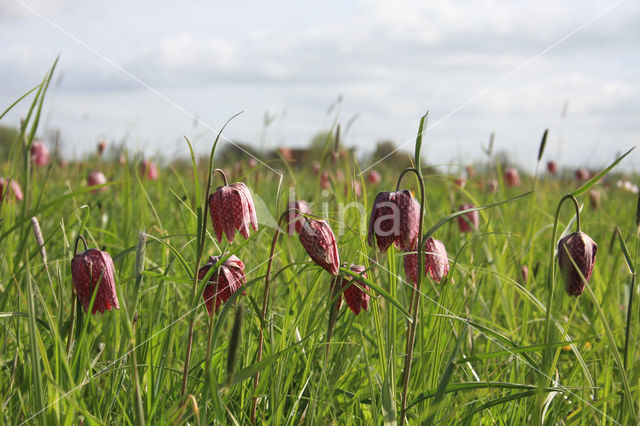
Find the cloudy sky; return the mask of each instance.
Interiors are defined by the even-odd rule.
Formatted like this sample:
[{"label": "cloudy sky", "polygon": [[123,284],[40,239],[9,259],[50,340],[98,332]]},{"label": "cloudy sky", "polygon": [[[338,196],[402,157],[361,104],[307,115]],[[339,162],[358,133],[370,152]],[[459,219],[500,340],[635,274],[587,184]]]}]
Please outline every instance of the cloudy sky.
[{"label": "cloudy sky", "polygon": [[[155,1],[1,0],[0,9],[0,110],[38,83],[58,53],[62,57],[46,105],[46,129],[60,129],[66,156],[73,157],[95,149],[97,140],[126,141],[130,149],[167,155],[188,153],[182,135],[191,138],[202,152],[212,141],[212,134],[230,115],[244,111],[227,129],[226,137],[268,147],[305,145],[316,132],[330,127],[334,120],[349,126],[345,143],[367,154],[379,139],[392,139],[410,151],[421,114],[431,111],[424,153],[432,163],[460,164],[482,158],[482,147],[494,131],[496,149],[508,151],[524,167],[533,167],[541,134],[548,126],[550,134],[547,156],[558,158],[562,164],[597,167],[611,161],[616,153],[639,143],[640,129],[640,2],[627,0],[541,1],[338,1],[310,2],[288,1],[223,1],[159,2]],[[2,120],[1,125],[16,125],[28,106],[24,104]],[[640,169],[640,152],[626,160],[627,167]],[[264,116],[268,113],[274,120],[265,132]]]}]

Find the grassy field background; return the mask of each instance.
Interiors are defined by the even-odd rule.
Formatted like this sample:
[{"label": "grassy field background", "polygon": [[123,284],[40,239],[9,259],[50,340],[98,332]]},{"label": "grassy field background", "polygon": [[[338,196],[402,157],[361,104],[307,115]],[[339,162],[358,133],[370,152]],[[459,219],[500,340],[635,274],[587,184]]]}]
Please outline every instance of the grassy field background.
[{"label": "grassy field background", "polygon": [[[394,190],[400,170],[382,162],[374,168],[383,175],[380,184],[368,183],[364,167],[347,154],[334,161],[328,144],[320,168],[331,175],[331,187],[324,193],[311,164],[288,165],[279,159],[251,166],[246,156],[237,168],[213,162],[214,167],[230,167],[229,180],[247,183],[258,205],[259,229],[246,241],[237,233],[233,244],[217,244],[203,202],[209,168],[207,161],[173,161],[160,168],[157,181],[140,174],[140,156],[127,155],[124,165],[95,155],[62,167],[57,160],[42,168],[30,164],[28,150],[35,137],[48,78],[14,108],[23,108],[26,120],[7,157],[1,159],[1,175],[20,181],[26,199],[19,203],[7,197],[0,205],[0,417],[5,424],[249,424],[253,397],[258,396],[257,421],[270,424],[392,424],[400,421],[408,314],[413,287],[406,282],[401,252],[392,248],[384,255],[366,244],[368,215],[377,192]],[[491,157],[462,188],[453,183],[458,176],[438,174],[437,169],[425,167],[425,231],[467,202],[480,207],[530,194],[480,211],[480,227],[475,233],[461,234],[454,218],[433,234],[447,246],[452,269],[442,284],[423,279],[406,415],[408,423],[473,424],[632,424],[639,418],[639,373],[637,288],[633,282],[638,250],[635,194],[616,185],[616,169],[578,194],[582,229],[598,243],[595,270],[582,297],[567,297],[561,279],[547,280],[553,248],[561,235],[574,231],[575,210],[566,202],[559,212],[557,235],[553,238],[556,210],[562,197],[584,185],[567,172],[556,178],[545,173],[522,177],[522,185],[508,189],[501,178],[503,166]],[[265,321],[260,319],[264,282],[275,221],[286,208],[291,186],[299,198],[312,203],[313,214],[325,215],[336,234],[341,261],[365,266],[370,280],[384,292],[373,291],[369,310],[355,316],[344,304],[337,315],[327,357],[327,335],[331,306],[330,275],[312,262],[295,235],[280,235],[275,249],[270,300]],[[113,256],[120,310],[86,316],[73,300],[70,264],[77,235]],[[238,293],[209,320],[201,295],[201,282],[191,297],[198,256],[235,254],[246,263],[246,296]],[[101,170],[109,179],[105,191],[92,192],[85,179],[93,170]],[[194,331],[187,388],[181,392],[190,320]],[[31,217],[37,217],[45,243],[46,260],[34,237]],[[406,176],[401,187],[419,193],[415,177]],[[264,358],[257,363],[258,334],[264,330]],[[599,207],[588,201],[592,188],[602,194]],[[485,189],[492,176],[499,182],[496,194]],[[201,254],[197,248],[202,239],[202,219],[208,225]],[[355,179],[363,186],[358,196],[350,183]],[[254,393],[253,376],[260,371],[260,385]],[[523,280],[522,267],[528,267],[528,278]],[[185,158],[191,152],[185,140]]]}]

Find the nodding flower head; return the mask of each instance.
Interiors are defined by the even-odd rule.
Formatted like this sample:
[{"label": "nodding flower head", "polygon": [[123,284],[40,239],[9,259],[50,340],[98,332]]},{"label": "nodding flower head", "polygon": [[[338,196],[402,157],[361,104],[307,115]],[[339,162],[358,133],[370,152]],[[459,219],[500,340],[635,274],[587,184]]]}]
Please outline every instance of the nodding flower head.
[{"label": "nodding flower head", "polygon": [[[479,214],[477,210],[476,210],[457,217],[459,229],[462,233],[471,232],[479,227]],[[465,210],[475,207],[471,204],[464,204],[459,207],[459,211]]]},{"label": "nodding flower head", "polygon": [[13,198],[17,201],[23,201],[23,194],[20,186],[17,181],[10,178],[8,182],[2,177],[0,177],[0,203],[6,197],[8,196],[8,192],[11,191],[13,195]]},{"label": "nodding flower head", "polygon": [[258,226],[256,213],[252,197],[246,185],[240,182],[236,182],[229,185],[220,186],[213,194],[209,195],[208,201],[209,209],[214,230],[218,242],[222,242],[222,235],[225,234],[229,243],[233,242],[236,229],[246,240],[250,235],[249,225],[257,232]]},{"label": "nodding flower head", "polygon": [[367,176],[368,183],[375,185],[379,184],[381,180],[381,176],[380,173],[375,170],[371,170]]},{"label": "nodding flower head", "polygon": [[[368,294],[369,288],[363,281],[346,275],[341,277],[337,276],[332,280],[332,287],[334,291],[344,288],[343,295],[348,306],[355,315],[357,315],[363,310],[368,310],[370,298]],[[350,270],[367,278],[364,266],[351,264]],[[341,305],[341,296],[337,303],[336,309],[339,309]],[[353,282],[357,282],[357,285]]]},{"label": "nodding flower head", "polygon": [[30,153],[31,155],[31,159],[34,163],[39,166],[44,166],[48,164],[50,157],[50,152],[46,145],[41,141],[34,141],[32,144]]},{"label": "nodding flower head", "polygon": [[585,181],[589,179],[591,175],[590,174],[588,170],[584,168],[580,168],[575,171],[575,176],[578,181]]},{"label": "nodding flower head", "polygon": [[392,244],[404,251],[409,251],[418,235],[419,223],[420,206],[408,190],[391,192],[382,192],[378,194],[373,204],[370,216],[368,235],[368,244],[373,247],[373,240],[375,236],[379,251],[386,252],[388,248]]},{"label": "nodding flower head", "polygon": [[104,141],[100,141],[97,146],[97,151],[98,155],[102,155],[103,154],[105,150],[107,145],[106,141],[102,140]]},{"label": "nodding flower head", "polygon": [[[236,255],[231,255],[213,272],[209,279],[209,284],[206,285],[203,291],[203,296],[208,314],[211,315],[218,310],[221,304],[227,300],[246,283],[246,278],[244,274],[244,264]],[[198,272],[198,279],[202,280],[212,267],[220,260],[220,256],[210,256],[207,264],[201,267]],[[215,298],[215,311],[213,308],[213,302]]]},{"label": "nodding flower head", "polygon": [[[446,248],[443,243],[439,240],[430,237],[425,241],[424,248],[425,261],[424,268],[424,274],[428,273],[434,281],[441,282],[449,272],[450,266]],[[418,257],[417,253],[413,253],[404,255],[404,262],[405,274],[416,287],[418,274]]]},{"label": "nodding flower head", "polygon": [[558,258],[559,268],[565,281],[565,287],[566,291],[569,295],[576,296],[582,294],[586,283],[581,278],[581,274],[587,282],[590,279],[595,262],[597,250],[597,245],[588,235],[583,232],[578,231],[568,235],[561,239],[558,244]]},{"label": "nodding flower head", "polygon": [[[107,183],[107,180],[103,173],[99,171],[94,171],[89,174],[87,179],[88,183],[88,186],[92,186],[99,185]],[[106,191],[108,187],[101,187],[98,191],[98,189],[91,190],[93,191],[90,192],[95,193],[99,191]]]},{"label": "nodding flower head", "polygon": [[154,162],[150,160],[143,160],[140,166],[140,174],[150,180],[154,180],[158,179],[158,171],[156,166]]},{"label": "nodding flower head", "polygon": [[557,163],[554,161],[548,161],[547,164],[547,171],[551,174],[555,175],[557,172]]},{"label": "nodding flower head", "polygon": [[[304,217],[301,213],[290,211],[288,217],[288,235],[293,235],[294,231],[299,234],[301,231],[304,221]],[[294,209],[299,211],[303,213],[310,214],[311,210],[307,202],[300,200],[294,201],[288,203],[288,209],[292,210]]]},{"label": "nodding flower head", "polygon": [[330,178],[328,172],[324,171],[321,175],[320,181],[320,185],[322,189],[329,189],[331,186]]},{"label": "nodding flower head", "polygon": [[71,264],[72,280],[74,289],[83,308],[86,313],[88,311],[91,299],[97,286],[97,291],[92,309],[92,313],[108,311],[114,309],[119,309],[119,305],[115,285],[115,271],[113,261],[110,255],[106,252],[93,248],[77,254],[73,257]]},{"label": "nodding flower head", "polygon": [[338,250],[334,234],[327,222],[323,220],[310,219],[305,217],[303,225],[299,234],[300,242],[314,262],[323,268],[332,275],[337,275],[339,271],[340,263]]},{"label": "nodding flower head", "polygon": [[504,179],[506,183],[506,185],[512,187],[519,186],[520,184],[520,180],[519,175],[517,169],[511,167],[504,169]]}]

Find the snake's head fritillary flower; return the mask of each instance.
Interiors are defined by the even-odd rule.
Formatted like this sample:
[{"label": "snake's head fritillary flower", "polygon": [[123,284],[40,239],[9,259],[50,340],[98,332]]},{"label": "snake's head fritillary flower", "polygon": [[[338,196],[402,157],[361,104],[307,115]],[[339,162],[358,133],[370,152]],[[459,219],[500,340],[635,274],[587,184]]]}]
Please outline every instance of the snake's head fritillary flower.
[{"label": "snake's head fritillary flower", "polygon": [[[208,314],[211,315],[218,310],[221,304],[225,302],[246,283],[246,278],[244,274],[244,264],[236,255],[231,255],[213,272],[209,279],[209,284],[206,285],[203,291],[203,296]],[[220,260],[220,256],[211,256],[206,264],[201,267],[198,272],[198,279],[202,280],[212,267]],[[213,308],[213,302],[215,298],[215,312]]]},{"label": "snake's head fritillary flower", "polygon": [[36,165],[40,166],[44,166],[49,163],[50,155],[49,149],[47,147],[42,141],[34,141],[32,144],[30,153],[31,155],[31,159]]},{"label": "snake's head fritillary flower", "polygon": [[[356,198],[360,197],[362,192],[362,187],[360,181],[356,180],[352,180],[351,183],[351,189]],[[349,184],[345,182],[344,193],[345,197],[348,195],[349,191]]]},{"label": "snake's head fritillary flower", "polygon": [[[348,306],[355,315],[357,315],[363,310],[368,310],[370,298],[368,293],[369,287],[363,282],[350,276],[344,276],[342,277],[335,277],[332,281],[332,287],[334,291],[338,289],[337,285],[340,284],[340,288],[344,288],[343,295]],[[353,272],[361,275],[365,278],[367,278],[364,266],[351,264],[350,269]],[[338,298],[336,309],[339,309],[341,305],[341,298]],[[357,285],[353,282],[356,281]]]},{"label": "snake's head fritillary flower", "polygon": [[367,176],[368,183],[375,185],[379,184],[381,180],[381,176],[379,172],[375,170],[371,170]]},{"label": "snake's head fritillary flower", "polygon": [[588,235],[583,232],[576,232],[566,236],[559,241],[558,246],[558,256],[559,268],[565,281],[565,287],[566,291],[569,295],[576,296],[582,294],[585,284],[580,275],[582,275],[587,282],[590,279],[595,262],[597,250],[597,245]]},{"label": "snake's head fritillary flower", "polygon": [[20,186],[17,181],[11,179],[7,182],[4,178],[0,177],[0,202],[6,197],[8,196],[8,192],[11,191],[13,195],[13,198],[17,201],[23,201],[23,194]]},{"label": "snake's head fritillary flower", "polygon": [[315,175],[317,175],[319,173],[321,166],[320,162],[317,161],[313,161],[311,167],[314,174]]},{"label": "snake's head fritillary flower", "polygon": [[514,187],[520,185],[520,180],[519,175],[517,169],[511,167],[504,169],[504,179],[507,186]]},{"label": "snake's head fritillary flower", "polygon": [[338,249],[334,234],[327,222],[323,220],[310,219],[305,217],[303,225],[299,234],[300,242],[314,262],[323,268],[332,275],[338,275],[340,265]]},{"label": "snake's head fritillary flower", "polygon": [[248,162],[249,167],[252,168],[256,167],[257,165],[257,160],[254,158],[250,158]]},{"label": "snake's head fritillary flower", "polygon": [[88,311],[91,299],[96,288],[98,286],[97,292],[93,306],[92,313],[108,311],[114,309],[119,309],[119,305],[116,291],[115,280],[115,269],[111,256],[106,252],[93,248],[77,254],[73,257],[71,264],[72,280],[74,289],[83,308],[86,313]]},{"label": "snake's head fritillary flower", "polygon": [[579,181],[585,181],[589,179],[590,178],[590,174],[588,170],[584,168],[580,168],[575,171],[575,178]]},{"label": "snake's head fritillary flower", "polygon": [[[107,183],[107,179],[101,171],[92,171],[88,176],[88,186],[92,186],[99,185]],[[99,189],[99,190],[103,191],[107,190],[107,187],[103,187]],[[95,193],[99,191],[95,189],[90,192]]]},{"label": "snake's head fritillary flower", "polygon": [[547,171],[551,174],[555,175],[557,172],[557,163],[554,161],[548,161],[547,164]]},{"label": "snake's head fritillary flower", "polygon": [[[288,235],[293,235],[294,231],[299,234],[301,230],[304,223],[304,216],[300,213],[291,211],[288,216]],[[300,200],[296,201],[293,201],[288,204],[288,209],[294,209],[299,211],[303,213],[310,214],[311,210],[307,202]]]},{"label": "snake's head fritillary flower", "polygon": [[[479,227],[479,214],[477,210],[476,210],[457,217],[458,222],[459,230],[464,233],[471,232]],[[465,210],[475,207],[471,204],[464,204],[459,207],[459,211]]]},{"label": "snake's head fritillary flower", "polygon": [[[425,242],[424,246],[425,262],[425,274],[428,273],[435,282],[441,282],[444,277],[449,273],[450,267],[448,256],[445,245],[439,240],[429,237]],[[405,273],[408,279],[410,279],[414,286],[417,286],[418,268],[418,257],[417,253],[413,253],[404,255],[404,263]]]},{"label": "snake's head fritillary flower", "polygon": [[331,185],[330,178],[328,172],[327,173],[326,171],[322,173],[320,180],[320,185],[322,189],[329,189]]},{"label": "snake's head fritillary flower", "polygon": [[154,180],[158,179],[158,171],[155,162],[148,160],[143,160],[140,166],[140,174],[150,180]]},{"label": "snake's head fritillary flower", "polygon": [[97,154],[101,156],[104,152],[106,148],[106,141],[102,140],[104,141],[100,141],[97,146]]},{"label": "snake's head fritillary flower", "polygon": [[454,181],[454,185],[459,188],[464,188],[466,184],[466,179],[465,179],[461,177],[460,178],[456,178]]},{"label": "snake's head fritillary flower", "polygon": [[373,247],[373,243],[374,235],[380,251],[385,252],[392,244],[404,251],[409,251],[418,235],[420,206],[408,190],[391,192],[382,192],[378,194],[373,204],[370,216],[368,235],[368,244]]},{"label": "snake's head fritillary flower", "polygon": [[219,186],[214,193],[209,195],[208,201],[209,209],[214,230],[218,242],[222,242],[222,235],[225,234],[229,242],[233,243],[235,231],[238,230],[243,237],[247,239],[250,233],[249,229],[250,225],[257,232],[258,226],[256,212],[252,197],[249,190],[245,184],[241,182],[237,182],[227,185]]}]

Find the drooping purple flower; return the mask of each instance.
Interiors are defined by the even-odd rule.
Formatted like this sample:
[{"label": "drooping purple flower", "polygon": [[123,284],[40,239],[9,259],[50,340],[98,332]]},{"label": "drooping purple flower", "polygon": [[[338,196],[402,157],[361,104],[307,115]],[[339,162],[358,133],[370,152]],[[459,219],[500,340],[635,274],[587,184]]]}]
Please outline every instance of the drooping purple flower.
[{"label": "drooping purple flower", "polygon": [[41,141],[34,141],[32,144],[30,153],[31,155],[31,159],[36,165],[41,166],[46,166],[49,162],[50,156],[50,152],[47,146]]},{"label": "drooping purple flower", "polygon": [[520,184],[520,180],[519,175],[517,169],[511,167],[504,169],[504,182],[505,180],[507,186],[513,187],[521,185]]},{"label": "drooping purple flower", "polygon": [[240,182],[229,184],[218,187],[216,191],[208,197],[208,201],[209,209],[214,230],[218,242],[222,242],[222,235],[225,234],[229,243],[233,242],[236,229],[246,240],[250,235],[249,225],[257,232],[258,226],[256,213],[252,197],[246,185]]},{"label": "drooping purple flower", "polygon": [[[246,278],[244,274],[244,264],[236,255],[230,255],[209,278],[209,284],[206,285],[203,291],[203,296],[208,314],[211,315],[218,310],[221,304],[227,300],[246,283]],[[209,270],[220,260],[220,256],[210,256],[207,264],[201,267],[198,272],[198,279],[203,279]],[[215,311],[213,308],[213,302],[215,298]]]},{"label": "drooping purple flower", "polygon": [[[355,315],[359,314],[361,310],[368,310],[370,298],[367,292],[369,291],[369,287],[363,282],[350,276],[336,276],[332,281],[332,288],[334,291],[338,291],[338,284],[340,285],[339,289],[344,288],[343,295],[348,306]],[[351,264],[350,270],[367,278],[364,266]],[[339,309],[341,305],[341,296],[337,302],[336,309]],[[357,283],[357,285],[353,283],[354,279]]]},{"label": "drooping purple flower", "polygon": [[[87,179],[88,183],[88,186],[92,186],[99,185],[107,183],[107,179],[101,171],[94,171],[89,174]],[[103,187],[99,189],[100,191],[106,191],[108,187]],[[90,192],[95,193],[99,191],[95,189]]]},{"label": "drooping purple flower", "polygon": [[155,163],[151,160],[143,160],[140,166],[140,172],[141,176],[146,176],[146,178],[150,180],[154,180],[158,179],[158,171]]},{"label": "drooping purple flower", "polygon": [[334,234],[327,222],[323,220],[310,219],[305,217],[303,225],[299,235],[300,242],[314,262],[333,275],[338,275],[340,263],[338,250]]},{"label": "drooping purple flower", "polygon": [[575,176],[578,181],[584,181],[588,180],[591,176],[590,172],[585,168],[580,168],[575,171]]},{"label": "drooping purple flower", "polygon": [[375,185],[379,184],[381,180],[381,176],[380,173],[375,170],[371,170],[367,176],[367,179],[370,184]]},{"label": "drooping purple flower", "polygon": [[17,181],[10,178],[8,182],[2,177],[0,177],[0,202],[6,197],[8,196],[9,191],[12,191],[13,197],[16,201],[23,201],[23,194],[20,186]]},{"label": "drooping purple flower", "polygon": [[76,254],[73,258],[71,264],[72,280],[74,289],[85,312],[87,312],[96,286],[98,286],[97,292],[93,306],[92,313],[108,311],[114,309],[119,309],[119,305],[115,285],[115,270],[112,258],[108,253],[94,248]]},{"label": "drooping purple flower", "polygon": [[[464,233],[473,231],[478,228],[479,224],[479,214],[477,210],[476,210],[457,217],[458,224],[460,231]],[[459,207],[459,211],[470,209],[474,207],[472,204],[464,204]]]},{"label": "drooping purple flower", "polygon": [[[424,270],[425,274],[428,273],[434,281],[439,282],[449,273],[450,266],[447,251],[443,243],[439,240],[430,237],[425,241],[424,248],[425,259]],[[404,263],[405,273],[408,279],[412,282],[414,286],[417,285],[418,271],[418,257],[417,253],[413,253],[404,255]]]},{"label": "drooping purple flower", "polygon": [[408,190],[391,192],[382,192],[378,194],[373,204],[369,222],[368,241],[369,245],[373,247],[373,240],[375,236],[379,251],[386,252],[388,248],[392,244],[404,251],[408,251],[416,239],[418,234],[420,206]]},{"label": "drooping purple flower", "polygon": [[557,172],[557,165],[555,161],[548,161],[547,164],[547,169],[549,173],[555,175]]},{"label": "drooping purple flower", "polygon": [[580,272],[586,281],[590,279],[595,262],[597,250],[597,245],[588,235],[583,232],[576,232],[566,236],[559,241],[558,246],[558,256],[559,268],[564,279],[566,292],[570,295],[575,296],[582,294],[585,284],[580,275]]},{"label": "drooping purple flower", "polygon": [[[302,214],[295,212],[290,212],[288,216],[288,235],[293,235],[294,231],[299,234],[302,228],[304,221],[304,217]],[[288,209],[295,209],[303,213],[311,214],[311,210],[307,202],[300,200],[296,201],[288,202]]]}]

